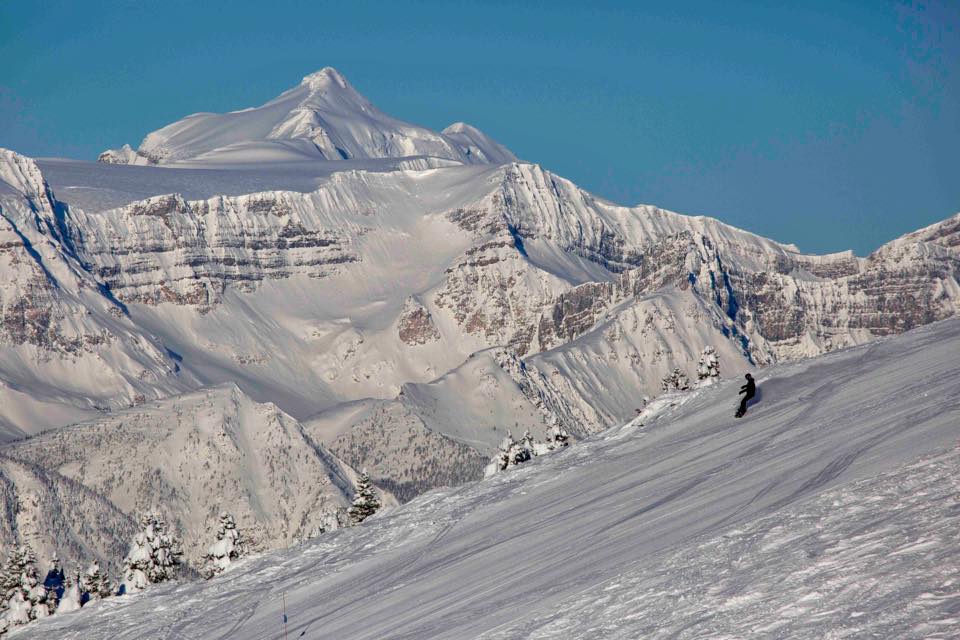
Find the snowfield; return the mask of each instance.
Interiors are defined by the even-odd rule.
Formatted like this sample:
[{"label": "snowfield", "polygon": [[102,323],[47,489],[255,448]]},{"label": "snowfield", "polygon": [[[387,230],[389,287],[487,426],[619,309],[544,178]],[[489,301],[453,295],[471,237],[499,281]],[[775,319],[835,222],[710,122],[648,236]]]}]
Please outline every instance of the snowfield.
[{"label": "snowfield", "polygon": [[[464,638],[955,638],[960,632],[960,550],[956,537],[960,514],[960,320],[945,320],[905,334],[801,362],[767,368],[758,375],[760,396],[743,420],[733,419],[737,380],[711,386],[630,422],[484,481],[449,490],[436,490],[353,528],[330,533],[293,548],[242,561],[217,580],[152,588],[139,595],[108,599],[76,613],[54,616],[10,635],[25,638],[190,638],[247,640],[282,637],[311,639]],[[289,622],[284,636],[282,607]]]}]

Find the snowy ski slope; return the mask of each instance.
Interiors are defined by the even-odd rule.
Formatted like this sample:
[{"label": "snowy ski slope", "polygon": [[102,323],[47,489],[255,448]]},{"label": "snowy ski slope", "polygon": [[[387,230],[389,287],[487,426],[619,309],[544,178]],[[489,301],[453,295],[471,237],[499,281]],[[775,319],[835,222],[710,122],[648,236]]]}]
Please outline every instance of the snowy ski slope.
[{"label": "snowy ski slope", "polygon": [[738,381],[730,381],[678,398],[677,406],[607,431],[577,445],[478,483],[428,494],[355,528],[327,534],[295,548],[247,560],[216,581],[158,587],[136,596],[110,599],[74,614],[59,615],[23,629],[16,638],[191,638],[245,640],[284,637],[280,609],[285,600],[290,639],[509,638],[950,638],[960,633],[960,550],[956,538],[960,469],[960,320],[947,320],[895,337],[797,363],[766,368],[759,377],[760,397],[743,421],[732,418]]}]

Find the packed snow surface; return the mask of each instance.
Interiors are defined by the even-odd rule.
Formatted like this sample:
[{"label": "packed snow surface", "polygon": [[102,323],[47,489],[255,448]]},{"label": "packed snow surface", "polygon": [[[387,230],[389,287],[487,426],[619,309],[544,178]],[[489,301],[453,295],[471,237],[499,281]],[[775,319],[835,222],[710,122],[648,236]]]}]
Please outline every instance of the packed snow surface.
[{"label": "packed snow surface", "polygon": [[733,419],[738,381],[710,386],[564,450],[460,489],[435,491],[353,528],[326,534],[299,547],[247,560],[213,581],[156,588],[135,596],[108,599],[74,614],[56,616],[24,629],[21,638],[219,638],[237,640],[283,637],[282,606],[286,608],[288,638],[544,638],[949,638],[960,628],[960,579],[956,577],[960,415],[960,320],[947,320],[909,333],[802,362],[766,368],[759,378],[760,395],[744,419]]}]

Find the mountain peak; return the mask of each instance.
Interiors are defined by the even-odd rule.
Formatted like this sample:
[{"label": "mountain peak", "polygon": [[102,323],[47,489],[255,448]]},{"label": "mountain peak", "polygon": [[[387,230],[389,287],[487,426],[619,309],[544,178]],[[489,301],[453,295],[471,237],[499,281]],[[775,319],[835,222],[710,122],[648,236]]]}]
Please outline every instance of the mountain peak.
[{"label": "mountain peak", "polygon": [[195,114],[148,134],[138,149],[124,148],[105,151],[97,158],[100,162],[130,164],[160,164],[189,163],[194,165],[235,166],[276,161],[344,160],[430,156],[465,164],[504,163],[515,159],[509,151],[477,130],[462,124],[456,127],[457,132],[447,135],[393,118],[380,111],[334,68],[328,66],[305,76],[300,83],[263,105],[222,114],[210,113]]},{"label": "mountain peak", "polygon": [[301,81],[301,85],[307,86],[313,90],[323,90],[335,86],[345,89],[351,87],[342,74],[332,67],[327,66],[318,71],[305,76]]}]

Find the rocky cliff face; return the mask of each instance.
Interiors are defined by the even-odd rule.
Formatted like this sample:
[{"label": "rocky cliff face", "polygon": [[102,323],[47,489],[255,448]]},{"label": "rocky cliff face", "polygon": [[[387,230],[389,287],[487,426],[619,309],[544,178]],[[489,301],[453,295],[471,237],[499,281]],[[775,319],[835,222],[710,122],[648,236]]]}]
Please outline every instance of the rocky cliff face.
[{"label": "rocky cliff face", "polygon": [[187,202],[177,194],[154,197],[94,216],[78,214],[71,219],[70,229],[85,267],[125,303],[194,305],[201,310],[218,303],[228,284],[248,292],[263,280],[286,278],[297,274],[320,279],[335,272],[338,265],[359,261],[359,257],[350,246],[350,236],[342,230],[327,227],[311,216],[303,215],[310,205],[301,194],[270,193],[231,198],[223,197],[197,202]]},{"label": "rocky cliff face", "polygon": [[[796,250],[704,218],[690,218],[647,207],[628,210],[594,199],[574,186],[529,164],[508,167],[498,190],[478,206],[452,212],[451,217],[467,230],[484,232],[488,242],[474,249],[475,258],[458,264],[459,291],[474,291],[485,279],[503,281],[501,261],[494,249],[512,249],[530,263],[556,274],[555,260],[548,252],[562,251],[600,266],[604,271],[582,276],[590,281],[545,292],[519,286],[527,309],[497,304],[499,322],[519,324],[510,336],[498,335],[524,354],[557,347],[593,327],[610,308],[668,285],[687,286],[732,319],[731,335],[743,341],[757,365],[779,359],[810,356],[954,315],[960,307],[957,291],[957,217],[892,242],[863,260],[848,254],[805,256]],[[482,325],[487,333],[497,322],[479,321],[467,303],[460,303],[458,321],[471,329]],[[443,301],[452,287],[449,283],[439,299]],[[510,286],[523,280],[513,275]]]}]

